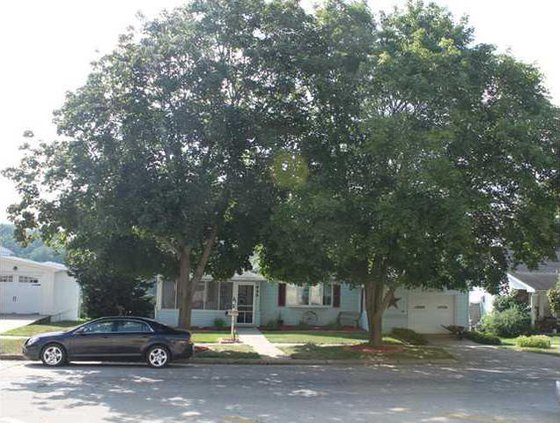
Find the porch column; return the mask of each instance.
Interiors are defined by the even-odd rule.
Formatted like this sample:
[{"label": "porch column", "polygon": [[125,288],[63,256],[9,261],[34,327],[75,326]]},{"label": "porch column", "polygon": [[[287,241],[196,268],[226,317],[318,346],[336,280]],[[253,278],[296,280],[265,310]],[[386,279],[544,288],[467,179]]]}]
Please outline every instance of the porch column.
[{"label": "porch column", "polygon": [[538,299],[536,293],[532,292],[533,293],[529,293],[530,297],[530,306],[531,326],[534,328],[537,316]]}]

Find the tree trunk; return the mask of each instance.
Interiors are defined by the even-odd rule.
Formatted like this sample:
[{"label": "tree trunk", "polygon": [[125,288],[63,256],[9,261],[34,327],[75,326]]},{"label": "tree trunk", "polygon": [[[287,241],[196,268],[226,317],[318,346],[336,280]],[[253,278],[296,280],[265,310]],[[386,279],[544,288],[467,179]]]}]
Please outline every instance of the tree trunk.
[{"label": "tree trunk", "polygon": [[177,286],[177,292],[179,300],[179,327],[186,329],[191,328],[192,304],[193,295],[196,289],[203,276],[207,264],[217,235],[217,226],[214,225],[204,244],[201,256],[198,262],[194,273],[191,278],[191,270],[192,266],[191,259],[191,247],[184,247],[179,258],[179,276]]},{"label": "tree trunk", "polygon": [[381,295],[383,288],[383,283],[371,282],[366,284],[365,288],[366,294],[366,309],[368,321],[369,339],[369,343],[374,346],[378,346],[382,345],[382,313],[378,313],[380,304],[379,298]]},{"label": "tree trunk", "polygon": [[387,307],[395,291],[395,287],[390,287],[386,293],[384,281],[377,281],[371,281],[365,285],[366,309],[368,321],[369,338],[369,343],[374,346],[382,346],[382,328],[383,314]]},{"label": "tree trunk", "polygon": [[179,275],[177,281],[177,293],[179,313],[179,327],[187,329],[191,326],[192,299],[193,293],[190,277],[191,271],[191,247],[184,247],[181,252],[179,259]]}]

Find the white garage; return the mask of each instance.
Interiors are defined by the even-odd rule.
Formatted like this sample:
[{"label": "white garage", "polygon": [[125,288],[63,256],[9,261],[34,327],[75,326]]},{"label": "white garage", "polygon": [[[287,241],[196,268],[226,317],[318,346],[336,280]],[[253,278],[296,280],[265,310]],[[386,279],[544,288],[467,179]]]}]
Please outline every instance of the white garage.
[{"label": "white garage", "polygon": [[66,267],[62,264],[50,262],[37,262],[12,256],[0,255],[0,314],[34,314],[50,316],[52,321],[75,320],[79,319],[80,293],[79,286],[73,277],[68,275]]},{"label": "white garage", "polygon": [[455,295],[450,295],[446,293],[433,292],[427,293],[421,293],[415,292],[410,294],[408,305],[408,312],[409,328],[419,333],[433,334],[434,333],[448,333],[442,326],[455,325]]}]

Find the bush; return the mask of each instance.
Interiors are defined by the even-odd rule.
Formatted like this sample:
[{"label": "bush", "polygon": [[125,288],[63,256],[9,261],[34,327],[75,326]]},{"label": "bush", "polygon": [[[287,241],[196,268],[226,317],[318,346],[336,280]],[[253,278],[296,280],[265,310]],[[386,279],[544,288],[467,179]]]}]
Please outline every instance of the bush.
[{"label": "bush", "polygon": [[519,298],[517,290],[513,290],[506,294],[496,296],[494,300],[493,306],[495,311],[500,312],[513,308],[517,308],[524,311],[528,309],[528,305]]},{"label": "bush", "polygon": [[518,347],[529,348],[538,348],[547,349],[551,348],[551,342],[550,338],[544,335],[538,335],[534,336],[521,336],[515,340]]},{"label": "bush", "polygon": [[219,329],[224,328],[228,325],[227,324],[225,320],[221,318],[217,318],[215,319],[214,320],[214,327]]},{"label": "bush", "polygon": [[552,314],[557,317],[560,317],[560,276],[559,279],[556,285],[556,287],[550,289],[547,293],[547,295],[549,302]]},{"label": "bush", "polygon": [[481,330],[484,332],[503,337],[516,337],[520,335],[528,333],[531,329],[531,321],[529,313],[516,307],[514,307],[500,312],[494,311],[491,313],[484,316],[481,322]]},{"label": "bush", "polygon": [[476,331],[468,331],[464,333],[464,337],[472,341],[480,344],[491,345],[501,345],[501,341],[500,338],[494,335],[487,334]]},{"label": "bush", "polygon": [[426,338],[422,335],[417,333],[411,329],[403,328],[394,328],[391,332],[391,336],[400,340],[407,343],[414,345],[426,345],[428,342]]},{"label": "bush", "polygon": [[82,311],[88,318],[96,318],[105,316],[124,315],[130,315],[148,317],[153,316],[153,298],[149,295],[149,291],[153,283],[149,281],[145,281],[125,276],[118,276],[109,273],[105,274],[96,275],[83,274],[79,275],[77,280],[82,290]]},{"label": "bush", "polygon": [[264,329],[270,331],[276,331],[281,329],[281,326],[278,319],[270,319],[263,327]]}]

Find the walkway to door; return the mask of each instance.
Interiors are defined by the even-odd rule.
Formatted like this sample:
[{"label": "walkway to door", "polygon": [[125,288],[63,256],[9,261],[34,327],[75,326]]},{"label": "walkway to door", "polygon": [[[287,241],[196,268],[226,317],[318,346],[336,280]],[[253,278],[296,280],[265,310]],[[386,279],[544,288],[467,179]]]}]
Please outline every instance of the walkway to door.
[{"label": "walkway to door", "polygon": [[243,327],[239,327],[238,330],[239,336],[239,340],[245,344],[251,346],[259,355],[268,357],[290,359],[287,355],[268,341],[268,340],[257,328]]}]

